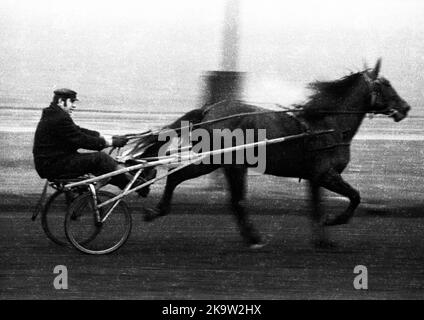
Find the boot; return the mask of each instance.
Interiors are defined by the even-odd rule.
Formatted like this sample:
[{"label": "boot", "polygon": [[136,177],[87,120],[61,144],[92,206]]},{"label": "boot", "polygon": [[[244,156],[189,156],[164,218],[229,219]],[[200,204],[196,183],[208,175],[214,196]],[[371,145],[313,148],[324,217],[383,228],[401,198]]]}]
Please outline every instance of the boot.
[{"label": "boot", "polygon": [[[140,185],[155,178],[157,174],[157,170],[154,168],[147,168],[149,169],[145,169],[141,174],[138,180],[136,181],[135,186]],[[139,195],[140,196],[146,198],[150,191],[150,185],[149,185],[136,191]]]}]

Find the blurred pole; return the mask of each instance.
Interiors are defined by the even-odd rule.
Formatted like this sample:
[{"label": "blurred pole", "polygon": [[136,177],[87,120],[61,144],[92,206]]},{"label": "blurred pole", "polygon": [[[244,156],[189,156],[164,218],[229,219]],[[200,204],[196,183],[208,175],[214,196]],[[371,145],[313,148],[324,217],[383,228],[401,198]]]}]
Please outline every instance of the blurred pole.
[{"label": "blurred pole", "polygon": [[223,35],[222,58],[221,66],[222,70],[227,71],[236,71],[238,68],[238,60],[239,38],[239,8],[240,0],[227,0],[226,4],[225,13]]},{"label": "blurred pole", "polygon": [[[239,24],[240,0],[226,0],[223,33],[223,37],[220,71],[208,71],[203,78],[206,86],[203,96],[202,106],[213,104],[226,99],[239,99],[243,80],[243,74],[238,71],[239,32]],[[221,190],[225,188],[225,180],[221,170],[213,172],[208,187]]]},{"label": "blurred pole", "polygon": [[239,22],[240,0],[226,0],[225,14],[224,18],[223,35],[223,39],[221,51],[221,63],[219,71],[210,71],[205,74],[204,79],[206,86],[203,98],[202,105],[206,105],[215,103],[225,99],[235,99],[239,98],[243,79],[243,74],[238,71],[239,30]]}]

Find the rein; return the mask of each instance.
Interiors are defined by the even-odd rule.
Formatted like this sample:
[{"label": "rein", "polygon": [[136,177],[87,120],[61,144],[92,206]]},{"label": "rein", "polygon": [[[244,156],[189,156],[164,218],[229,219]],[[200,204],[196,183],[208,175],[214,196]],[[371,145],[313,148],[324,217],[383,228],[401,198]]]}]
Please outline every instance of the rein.
[{"label": "rein", "polygon": [[[383,112],[387,111],[390,109],[387,109],[383,110],[379,110],[361,111],[317,111],[317,113],[324,114],[363,114],[369,114],[367,113],[374,114],[383,114]],[[389,116],[393,114],[393,113],[390,114],[386,116]]]},{"label": "rein", "polygon": [[198,123],[192,124],[188,126],[181,127],[173,129],[166,128],[164,129],[160,129],[153,131],[149,130],[138,134],[130,134],[124,135],[126,138],[131,139],[139,138],[143,136],[149,135],[153,135],[161,133],[165,133],[169,131],[180,131],[184,129],[197,127],[208,124],[215,123],[223,121],[234,118],[251,115],[259,115],[273,113],[283,113],[296,112],[296,111],[300,112],[302,110],[287,110],[281,111],[269,110],[271,111],[249,112],[241,113],[228,116],[210,120]]}]

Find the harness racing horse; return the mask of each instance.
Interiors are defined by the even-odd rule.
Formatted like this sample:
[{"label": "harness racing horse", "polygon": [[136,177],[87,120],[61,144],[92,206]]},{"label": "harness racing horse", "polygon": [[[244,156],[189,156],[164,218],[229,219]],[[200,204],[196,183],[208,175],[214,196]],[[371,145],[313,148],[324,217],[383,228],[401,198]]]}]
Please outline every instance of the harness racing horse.
[{"label": "harness racing horse", "polygon": [[[406,117],[410,107],[396,92],[387,79],[378,76],[381,64],[380,58],[374,68],[351,74],[335,81],[319,81],[309,84],[313,92],[305,104],[295,106],[292,113],[272,111],[238,101],[226,101],[213,105],[190,111],[166,128],[171,129],[178,129],[184,121],[190,121],[212,133],[213,129],[232,129],[241,128],[245,133],[247,129],[266,129],[266,139],[296,135],[306,132],[311,132],[310,137],[266,146],[266,174],[284,177],[295,177],[308,180],[309,190],[312,202],[313,243],[318,247],[332,246],[325,234],[325,226],[345,224],[349,222],[360,202],[360,194],[342,178],[341,174],[350,161],[350,144],[367,113],[383,114],[393,118],[397,123]],[[231,195],[231,206],[234,213],[242,236],[246,243],[252,247],[261,245],[261,238],[249,220],[247,212],[241,202],[245,198],[246,188],[246,175],[249,164],[207,164],[201,163],[190,165],[168,176],[164,193],[156,208],[152,209],[145,209],[145,220],[149,221],[169,213],[171,201],[174,190],[181,182],[207,174],[222,167],[229,184]],[[320,191],[321,187],[348,198],[350,203],[347,209],[339,215],[322,215],[320,204]],[[155,141],[141,157],[157,155],[158,150],[165,142]],[[332,134],[313,135],[313,131],[333,130]],[[222,121],[212,121],[222,117]],[[244,116],[230,117],[239,114]]]}]

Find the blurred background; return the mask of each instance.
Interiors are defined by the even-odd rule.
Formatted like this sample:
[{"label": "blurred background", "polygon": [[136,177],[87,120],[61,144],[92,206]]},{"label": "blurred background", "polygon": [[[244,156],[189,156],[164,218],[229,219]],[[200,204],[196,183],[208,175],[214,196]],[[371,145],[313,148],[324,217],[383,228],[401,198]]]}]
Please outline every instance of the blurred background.
[{"label": "blurred background", "polygon": [[[0,105],[3,117],[7,108],[23,108],[40,109],[48,105],[54,88],[71,87],[79,93],[81,109],[89,109],[107,112],[117,111],[180,113],[198,105],[203,87],[202,75],[208,70],[217,70],[222,66],[225,0],[180,0],[134,1],[76,0],[1,0],[0,5]],[[424,26],[422,22],[424,3],[417,0],[380,0],[340,1],[326,0],[316,1],[240,0],[239,4],[238,49],[238,71],[248,72],[242,93],[243,97],[252,101],[288,104],[304,98],[304,86],[315,79],[334,79],[363,68],[363,62],[373,65],[378,57],[383,57],[382,74],[390,80],[398,91],[413,107],[411,115],[424,115],[422,104],[423,100]],[[2,118],[1,129],[9,127]],[[33,122],[22,122],[22,126],[33,125]]]}]

